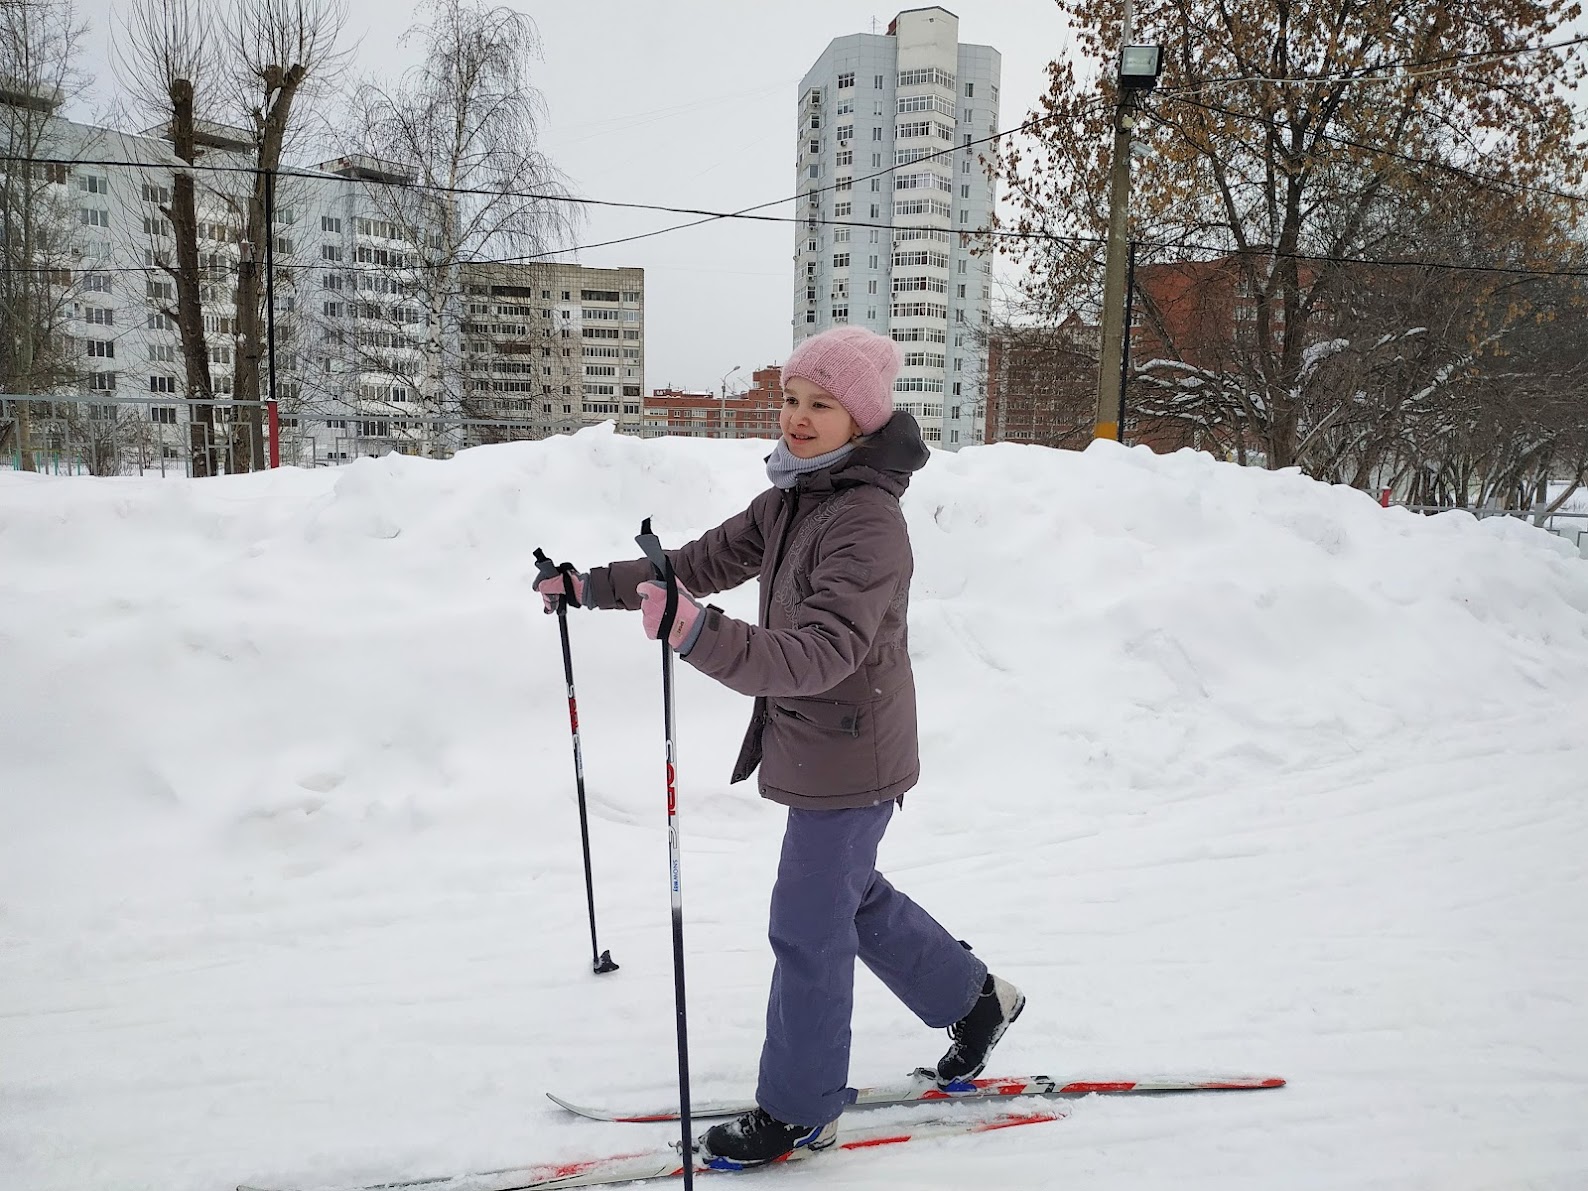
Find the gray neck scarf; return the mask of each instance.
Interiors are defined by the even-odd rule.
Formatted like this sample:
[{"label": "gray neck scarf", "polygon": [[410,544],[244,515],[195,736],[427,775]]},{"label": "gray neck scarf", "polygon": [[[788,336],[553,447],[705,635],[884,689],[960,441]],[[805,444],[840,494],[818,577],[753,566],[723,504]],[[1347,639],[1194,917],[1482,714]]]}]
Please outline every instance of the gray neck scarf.
[{"label": "gray neck scarf", "polygon": [[766,461],[766,471],[771,484],[780,489],[792,488],[800,476],[834,465],[844,459],[853,451],[857,443],[849,442],[830,452],[807,459],[798,458],[789,450],[784,440],[780,438],[771,454]]}]

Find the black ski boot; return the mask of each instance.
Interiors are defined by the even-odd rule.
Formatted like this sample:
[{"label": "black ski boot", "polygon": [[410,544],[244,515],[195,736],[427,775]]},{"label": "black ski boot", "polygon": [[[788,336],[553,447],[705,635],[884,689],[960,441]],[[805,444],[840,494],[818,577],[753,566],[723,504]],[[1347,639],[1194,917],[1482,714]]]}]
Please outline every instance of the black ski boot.
[{"label": "black ski boot", "polygon": [[784,1123],[774,1118],[763,1109],[757,1108],[732,1120],[711,1127],[696,1142],[697,1156],[706,1165],[717,1170],[738,1170],[780,1161],[829,1148],[836,1142],[837,1121],[815,1126]]},{"label": "black ski boot", "polygon": [[1008,1027],[1022,1013],[1026,998],[1018,988],[989,973],[977,1001],[966,1015],[948,1028],[952,1044],[936,1066],[937,1083],[942,1088],[973,1079],[983,1071],[991,1051]]}]

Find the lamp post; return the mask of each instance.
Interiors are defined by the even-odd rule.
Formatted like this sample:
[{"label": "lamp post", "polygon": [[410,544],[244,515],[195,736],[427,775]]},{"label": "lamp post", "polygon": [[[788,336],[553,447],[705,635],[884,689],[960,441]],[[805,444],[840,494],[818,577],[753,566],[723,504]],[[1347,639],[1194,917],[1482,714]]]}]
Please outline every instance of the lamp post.
[{"label": "lamp post", "polygon": [[1134,110],[1138,97],[1152,89],[1162,71],[1162,46],[1131,44],[1131,4],[1125,3],[1118,77],[1119,100],[1116,109],[1115,133],[1111,169],[1110,213],[1106,256],[1101,335],[1101,351],[1093,438],[1120,439],[1118,388],[1124,367],[1124,297],[1129,251],[1128,240],[1131,140],[1136,121]]},{"label": "lamp post", "polygon": [[735,366],[720,378],[719,385],[719,437],[724,438],[730,437],[727,433],[726,414],[726,380],[735,373],[741,370],[742,366]]}]

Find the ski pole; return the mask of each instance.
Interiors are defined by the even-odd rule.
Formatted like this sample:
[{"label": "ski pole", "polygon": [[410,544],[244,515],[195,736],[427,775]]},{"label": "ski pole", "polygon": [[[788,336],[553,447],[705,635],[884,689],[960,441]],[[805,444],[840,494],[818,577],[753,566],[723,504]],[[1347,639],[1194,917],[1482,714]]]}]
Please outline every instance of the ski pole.
[{"label": "ski pole", "polygon": [[557,609],[571,729],[585,879],[591,938],[593,971],[599,975],[619,969],[608,951],[600,951],[597,938],[587,806],[582,759],[582,750],[567,617],[567,605],[575,596],[572,578],[574,572],[570,564],[555,565],[538,547],[533,554],[538,567],[536,584],[561,573],[564,583],[564,594],[558,598]]},{"label": "ski pole", "polygon": [[682,1174],[686,1191],[692,1191],[693,1158],[685,986],[680,850],[676,792],[676,754],[673,697],[673,660],[669,637],[678,606],[678,585],[672,566],[651,526],[651,518],[645,518],[636,541],[651,564],[656,577],[665,587],[665,603],[658,634],[662,653],[663,704],[666,762],[665,766],[671,898],[671,910],[680,1107]]}]

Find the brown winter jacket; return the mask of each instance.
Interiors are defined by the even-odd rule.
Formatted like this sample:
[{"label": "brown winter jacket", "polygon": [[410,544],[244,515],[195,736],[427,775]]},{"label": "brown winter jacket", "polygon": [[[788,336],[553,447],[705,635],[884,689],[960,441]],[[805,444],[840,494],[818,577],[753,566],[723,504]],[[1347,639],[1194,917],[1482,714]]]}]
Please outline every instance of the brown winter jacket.
[{"label": "brown winter jacket", "polygon": [[[741,782],[759,767],[761,796],[788,806],[809,809],[857,808],[900,796],[915,784],[919,771],[915,697],[906,626],[913,557],[899,498],[929,455],[914,418],[901,412],[833,467],[800,477],[792,489],[770,488],[734,517],[669,555],[680,583],[697,596],[734,588],[755,575],[761,580],[759,628],[709,607],[703,628],[684,660],[738,692],[755,696],[754,712],[732,779]],[[599,607],[638,608],[637,585],[653,576],[648,561],[636,560],[590,571],[591,595]]]}]

